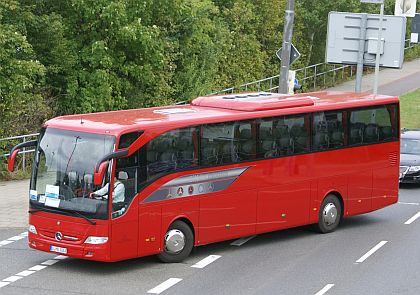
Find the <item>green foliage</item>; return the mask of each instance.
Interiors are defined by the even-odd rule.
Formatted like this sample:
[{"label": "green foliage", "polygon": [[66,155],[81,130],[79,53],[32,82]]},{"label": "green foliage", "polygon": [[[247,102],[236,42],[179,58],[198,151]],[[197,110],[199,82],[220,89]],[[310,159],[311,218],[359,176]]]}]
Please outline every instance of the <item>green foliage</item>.
[{"label": "green foliage", "polygon": [[46,102],[46,98],[41,94],[41,87],[44,83],[45,67],[37,60],[31,44],[28,41],[25,35],[25,28],[20,17],[24,12],[19,7],[18,2],[11,0],[5,0],[0,3],[0,137],[12,133],[17,133],[26,132],[32,129],[34,124],[39,124],[46,118],[49,113],[49,108]]},{"label": "green foliage", "polygon": [[420,89],[413,92],[405,94],[400,97],[400,101],[401,123],[401,127],[408,128],[420,128]]}]

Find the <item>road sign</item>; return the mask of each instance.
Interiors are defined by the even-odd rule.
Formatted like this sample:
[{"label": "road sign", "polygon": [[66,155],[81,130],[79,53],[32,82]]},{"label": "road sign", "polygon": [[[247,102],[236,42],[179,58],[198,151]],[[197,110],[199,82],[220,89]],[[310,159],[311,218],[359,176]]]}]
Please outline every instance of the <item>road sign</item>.
[{"label": "road sign", "polygon": [[416,4],[417,0],[396,0],[395,7],[395,15],[397,16],[414,17],[416,13]]},{"label": "road sign", "polygon": [[[290,65],[291,64],[295,61],[300,57],[300,53],[299,52],[292,43],[291,47],[290,61]],[[277,57],[281,60],[282,48],[280,48],[276,53]]]},{"label": "road sign", "polygon": [[420,37],[419,39],[420,33],[420,14],[416,14],[412,21],[411,39],[411,43],[420,43]]},{"label": "road sign", "polygon": [[[357,64],[358,59],[361,31],[362,14],[355,13],[330,12],[328,24],[327,40],[326,59],[327,63],[346,64]],[[380,50],[383,47],[380,58],[380,67],[401,68],[404,57],[405,34],[406,26],[406,18],[398,16],[391,16],[385,15],[383,21],[383,28],[381,36],[381,45]],[[371,66],[375,66],[376,52],[377,45],[379,24],[380,16],[375,14],[367,14],[366,35],[363,40],[365,44],[364,49],[364,65]]]},{"label": "road sign", "polygon": [[384,2],[384,0],[361,0],[361,3],[366,3],[379,4],[383,4]]}]

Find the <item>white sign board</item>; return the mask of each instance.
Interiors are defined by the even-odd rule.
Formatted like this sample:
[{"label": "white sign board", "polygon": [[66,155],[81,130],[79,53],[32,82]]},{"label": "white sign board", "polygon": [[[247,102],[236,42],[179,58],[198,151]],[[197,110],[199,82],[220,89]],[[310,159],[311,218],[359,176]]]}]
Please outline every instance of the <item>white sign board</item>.
[{"label": "white sign board", "polygon": [[[329,12],[329,16],[327,37],[326,62],[336,64],[357,64],[358,60],[361,31],[362,14],[357,13]],[[398,16],[391,16],[385,15],[383,21],[383,28],[381,40],[381,44],[380,67],[401,68],[404,58],[404,52],[406,25],[406,18]],[[364,54],[364,66],[375,66],[379,23],[379,15],[373,14],[368,14],[367,19]]]},{"label": "white sign board", "polygon": [[396,0],[395,7],[395,16],[401,16],[410,17],[414,17],[416,12],[416,4],[417,0]]}]

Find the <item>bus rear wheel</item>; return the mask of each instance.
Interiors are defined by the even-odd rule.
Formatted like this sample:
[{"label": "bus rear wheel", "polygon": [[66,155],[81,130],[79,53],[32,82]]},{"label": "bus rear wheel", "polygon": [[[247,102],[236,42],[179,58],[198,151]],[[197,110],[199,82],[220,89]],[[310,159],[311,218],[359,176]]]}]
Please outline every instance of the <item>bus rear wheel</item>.
[{"label": "bus rear wheel", "polygon": [[164,237],[164,244],[163,251],[157,256],[161,261],[167,263],[174,263],[183,261],[184,259],[188,257],[192,250],[194,242],[194,237],[193,233],[191,229],[185,222],[179,220],[172,223],[169,227]]},{"label": "bus rear wheel", "polygon": [[340,222],[342,213],[342,207],[340,202],[337,196],[331,194],[326,196],[322,203],[320,207],[318,224],[316,226],[317,231],[321,233],[326,233],[333,232],[338,226]]}]

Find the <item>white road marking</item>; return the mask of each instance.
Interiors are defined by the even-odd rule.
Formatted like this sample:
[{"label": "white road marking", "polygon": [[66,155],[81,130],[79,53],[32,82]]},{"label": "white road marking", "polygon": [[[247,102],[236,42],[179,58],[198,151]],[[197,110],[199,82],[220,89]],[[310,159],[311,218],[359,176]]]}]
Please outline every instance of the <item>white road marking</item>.
[{"label": "white road marking", "polygon": [[47,267],[48,266],[42,265],[38,265],[34,266],[28,269],[31,271],[38,271],[43,269]]},{"label": "white road marking", "polygon": [[221,257],[220,255],[211,255],[205,258],[190,267],[196,268],[200,268],[201,269],[205,267],[215,261]]},{"label": "white road marking", "polygon": [[41,263],[41,265],[45,265],[50,266],[60,261],[58,260],[54,260],[54,259],[52,260],[48,260],[46,261]]},{"label": "white road marking", "polygon": [[59,255],[60,256],[56,256],[54,259],[43,261],[40,265],[36,265],[26,270],[20,272],[7,278],[0,281],[0,288],[9,285],[9,284],[21,279],[34,273],[37,271],[44,269],[60,261],[67,258],[67,256]]},{"label": "white road marking", "polygon": [[0,246],[3,246],[8,244],[13,243],[13,241],[5,240],[1,241],[0,242]]},{"label": "white road marking", "polygon": [[30,275],[36,272],[37,271],[34,271],[26,270],[21,272],[17,274],[16,275],[16,276],[20,276],[25,277]]},{"label": "white road marking", "polygon": [[398,202],[398,204],[409,205],[414,205],[419,206],[420,204],[420,203],[416,203],[404,202]]},{"label": "white road marking", "polygon": [[15,275],[11,276],[5,279],[2,280],[5,282],[14,282],[20,279],[22,279],[22,277],[20,276]]},{"label": "white road marking", "polygon": [[10,241],[16,241],[26,238],[24,236],[18,235],[19,236],[15,236],[8,239]]},{"label": "white road marking", "polygon": [[1,288],[10,284],[10,282],[0,282],[0,288]]},{"label": "white road marking", "polygon": [[152,289],[151,289],[146,293],[155,294],[159,294],[171,287],[183,280],[179,278],[171,278],[169,279],[157,286]]},{"label": "white road marking", "polygon": [[334,286],[334,284],[327,284],[324,288],[317,292],[315,295],[322,295],[324,294]]},{"label": "white road marking", "polygon": [[247,242],[257,236],[255,235],[252,236],[241,238],[237,240],[236,240],[229,245],[236,246],[241,246]]},{"label": "white road marking", "polygon": [[378,250],[388,242],[389,241],[381,241],[364,255],[355,262],[358,263],[362,263],[364,261]]},{"label": "white road marking", "polygon": [[16,236],[14,236],[5,240],[1,241],[0,242],[0,247],[3,246],[7,245],[19,240],[23,239],[27,236],[27,232],[24,232]]},{"label": "white road marking", "polygon": [[420,217],[420,211],[412,217],[404,223],[404,224],[408,225],[414,222],[416,219]]}]

